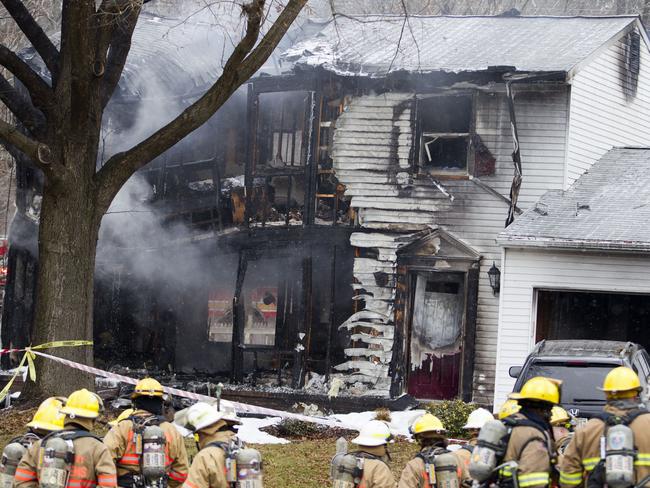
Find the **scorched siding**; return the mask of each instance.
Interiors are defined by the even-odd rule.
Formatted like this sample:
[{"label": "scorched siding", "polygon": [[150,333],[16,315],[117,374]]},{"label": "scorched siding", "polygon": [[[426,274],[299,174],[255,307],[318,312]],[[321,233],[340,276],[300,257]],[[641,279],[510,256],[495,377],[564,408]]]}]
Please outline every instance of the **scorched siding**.
[{"label": "scorched siding", "polygon": [[[333,151],[334,168],[339,179],[347,187],[346,194],[352,197],[351,205],[357,209],[360,226],[368,232],[353,234],[352,246],[379,249],[379,258],[356,258],[355,263],[356,288],[374,292],[374,299],[366,301],[366,310],[380,313],[383,317],[372,320],[389,326],[379,331],[381,342],[373,345],[378,363],[372,370],[364,368],[363,379],[383,375],[392,350],[392,334],[387,333],[394,324],[393,302],[395,295],[396,250],[410,241],[410,233],[431,227],[442,226],[482,254],[479,287],[473,400],[491,404],[495,377],[498,312],[498,298],[493,295],[486,273],[494,261],[499,265],[501,252],[496,243],[496,237],[503,230],[508,208],[508,203],[469,180],[442,180],[442,184],[454,197],[453,203],[427,179],[418,178],[405,184],[414,166],[412,146],[416,136],[413,126],[413,102],[416,96],[410,92],[355,97],[337,122]],[[524,210],[548,190],[561,188],[563,183],[566,134],[568,90],[566,86],[534,87],[516,86],[515,101],[523,161],[523,182],[518,206]],[[512,152],[513,144],[505,95],[501,93],[480,93],[476,96],[475,117],[476,132],[496,159],[495,172],[490,176],[484,176],[479,179],[506,198],[509,194],[513,173]],[[340,372],[359,367],[369,354],[356,346],[345,350],[350,361],[336,367]],[[384,393],[389,385],[384,379],[375,383],[374,393]],[[387,273],[389,280],[381,286],[375,280],[375,271]],[[369,338],[356,336],[363,343]]]},{"label": "scorched siding", "polygon": [[650,53],[643,37],[641,37],[641,61],[636,98],[628,102],[623,92],[621,72],[624,58],[624,48],[622,39],[616,42],[579,71],[572,80],[571,97],[571,107],[565,188],[569,186],[596,161],[613,147],[630,146],[650,146]]},{"label": "scorched siding", "polygon": [[499,337],[497,353],[497,364],[495,388],[495,406],[501,405],[512,388],[514,381],[508,374],[509,366],[521,365],[534,345],[535,329],[535,317],[534,290],[539,288],[572,290],[641,293],[650,293],[650,265],[647,258],[633,256],[561,251],[524,250],[509,248],[505,250],[505,262],[502,269],[501,298],[501,313],[499,321]]}]

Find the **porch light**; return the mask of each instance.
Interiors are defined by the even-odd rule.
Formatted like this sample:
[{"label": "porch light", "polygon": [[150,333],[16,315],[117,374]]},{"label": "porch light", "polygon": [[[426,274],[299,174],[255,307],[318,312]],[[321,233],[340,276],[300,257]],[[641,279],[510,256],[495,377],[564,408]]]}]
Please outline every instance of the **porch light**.
[{"label": "porch light", "polygon": [[501,272],[496,266],[495,262],[493,260],[493,265],[487,272],[489,279],[491,288],[493,289],[493,293],[496,297],[500,290],[500,280]]}]

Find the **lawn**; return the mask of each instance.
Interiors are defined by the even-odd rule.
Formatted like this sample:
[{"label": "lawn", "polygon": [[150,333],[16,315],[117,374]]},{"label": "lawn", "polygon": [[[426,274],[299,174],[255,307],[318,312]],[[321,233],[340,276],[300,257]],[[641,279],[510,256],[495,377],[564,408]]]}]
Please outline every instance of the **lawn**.
[{"label": "lawn", "polygon": [[[293,441],[289,444],[269,445],[251,445],[262,452],[265,467],[264,472],[264,488],[319,488],[330,485],[329,474],[329,468],[331,459],[335,452],[336,439],[300,440]],[[30,420],[35,410],[18,411],[12,408],[7,412],[0,413],[0,446],[4,446],[10,439],[26,431],[24,425]],[[416,452],[415,445],[405,441],[400,441],[390,446],[392,459],[391,467],[397,479],[404,465]],[[187,439],[186,443],[190,457],[197,452],[193,440]],[[102,435],[106,432],[106,428],[101,428],[96,431],[97,435]]]}]

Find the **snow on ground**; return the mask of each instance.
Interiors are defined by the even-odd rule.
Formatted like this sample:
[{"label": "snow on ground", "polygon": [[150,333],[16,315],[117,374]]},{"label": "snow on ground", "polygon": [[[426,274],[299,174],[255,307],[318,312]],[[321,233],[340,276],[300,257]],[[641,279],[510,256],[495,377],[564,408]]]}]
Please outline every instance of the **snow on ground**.
[{"label": "snow on ground", "polygon": [[[391,420],[389,426],[393,435],[398,435],[410,437],[409,428],[414,419],[426,412],[425,410],[410,410],[408,411],[391,411]],[[375,411],[367,411],[365,412],[357,412],[346,414],[337,414],[330,417],[339,421],[346,427],[358,430],[369,421],[374,419]]]},{"label": "snow on ground", "polygon": [[[273,436],[259,429],[276,424],[281,421],[281,417],[269,417],[261,419],[257,418],[243,417],[242,422],[238,429],[238,436],[243,442],[254,444],[283,444],[290,443],[289,440]],[[399,411],[391,412],[391,420],[389,426],[393,435],[397,435],[410,437],[409,430],[410,425],[416,417],[425,413],[425,410],[411,410],[409,411]],[[375,411],[367,411],[365,412],[357,412],[346,414],[336,414],[326,418],[339,422],[341,428],[358,430],[369,421],[374,419]],[[185,436],[192,435],[190,431],[174,424],[181,433]]]}]

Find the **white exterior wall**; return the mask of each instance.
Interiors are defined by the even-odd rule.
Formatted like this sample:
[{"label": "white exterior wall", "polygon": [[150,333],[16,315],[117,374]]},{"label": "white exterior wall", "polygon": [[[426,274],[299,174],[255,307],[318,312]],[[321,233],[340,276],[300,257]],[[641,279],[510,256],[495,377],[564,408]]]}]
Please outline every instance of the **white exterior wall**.
[{"label": "white exterior wall", "polygon": [[628,103],[622,89],[621,67],[624,54],[622,41],[617,42],[598,55],[595,59],[581,69],[572,80],[569,137],[567,156],[567,168],[565,180],[565,189],[569,186],[595,162],[613,147],[632,146],[650,146],[650,53],[642,36],[641,41],[641,60],[637,96]]},{"label": "white exterior wall", "polygon": [[[500,268],[501,250],[496,241],[497,235],[503,231],[508,208],[508,204],[483,190],[470,181],[447,181],[443,183],[456,198],[451,211],[437,213],[435,222],[465,241],[482,255],[479,284],[473,400],[482,403],[491,405],[493,399],[494,375],[496,362],[499,296],[495,297],[489,284],[487,272],[494,261]],[[565,85],[526,93],[523,87],[516,87],[515,103],[522,158],[523,179],[518,206],[524,210],[532,205],[548,190],[562,188],[565,160],[568,89]],[[480,94],[477,99],[476,116],[476,131],[496,159],[496,170],[494,175],[481,177],[480,180],[507,197],[511,186],[514,168],[511,156],[513,146],[507,102],[504,94]]]},{"label": "white exterior wall", "polygon": [[499,407],[512,389],[515,380],[509,377],[508,370],[510,366],[522,364],[534,345],[535,331],[536,307],[534,300],[534,290],[538,288],[611,292],[650,293],[650,258],[620,254],[608,255],[597,253],[513,249],[505,249],[505,259],[502,268],[501,301],[494,406]]}]

